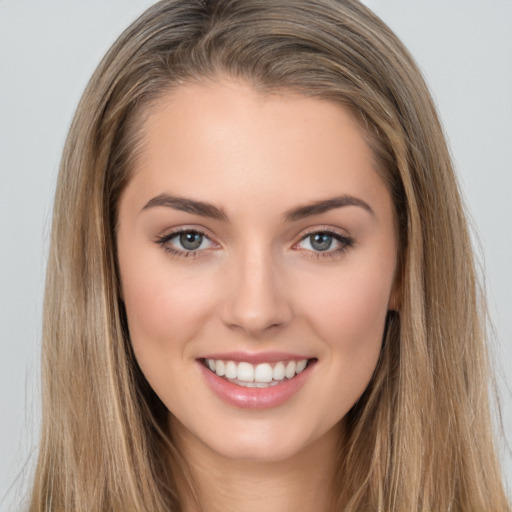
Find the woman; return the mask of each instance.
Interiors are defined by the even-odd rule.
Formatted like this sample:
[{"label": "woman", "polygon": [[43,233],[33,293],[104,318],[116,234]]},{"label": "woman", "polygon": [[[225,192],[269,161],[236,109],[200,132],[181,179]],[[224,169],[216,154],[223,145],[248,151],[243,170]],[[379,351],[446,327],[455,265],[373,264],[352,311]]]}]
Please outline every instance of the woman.
[{"label": "woman", "polygon": [[31,510],[410,510],[510,510],[501,483],[490,431],[483,321],[477,303],[475,274],[465,220],[443,135],[426,86],[406,50],[384,24],[357,2],[318,1],[163,1],[151,8],[121,36],[98,67],[79,106],[64,152],[56,199],[45,303],[43,436]]}]

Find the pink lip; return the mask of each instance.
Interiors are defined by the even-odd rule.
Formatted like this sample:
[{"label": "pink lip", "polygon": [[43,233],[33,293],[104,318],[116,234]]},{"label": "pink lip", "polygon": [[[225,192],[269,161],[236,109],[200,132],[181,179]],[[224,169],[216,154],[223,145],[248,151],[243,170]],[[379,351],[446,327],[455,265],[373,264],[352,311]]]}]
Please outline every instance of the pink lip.
[{"label": "pink lip", "polygon": [[242,362],[244,361],[252,364],[271,363],[282,361],[289,361],[291,360],[298,361],[312,358],[310,357],[298,354],[293,354],[281,352],[268,352],[260,353],[238,352],[226,352],[224,353],[216,353],[203,356],[199,359],[211,359],[227,361]]},{"label": "pink lip", "polygon": [[[305,370],[291,379],[286,379],[279,384],[266,388],[248,388],[234,384],[218,376],[207,368],[199,359],[197,362],[209,388],[221,399],[228,404],[238,408],[253,409],[264,409],[277,407],[283,404],[287,401],[300,390],[310,376],[315,363],[308,365]],[[220,359],[225,360],[226,354],[221,357],[210,357],[213,359]],[[288,355],[287,359],[296,359]],[[305,359],[304,357],[300,357],[296,360]],[[241,359],[249,362],[248,359]],[[269,362],[268,358],[264,360]],[[284,359],[278,359],[280,362]]]}]

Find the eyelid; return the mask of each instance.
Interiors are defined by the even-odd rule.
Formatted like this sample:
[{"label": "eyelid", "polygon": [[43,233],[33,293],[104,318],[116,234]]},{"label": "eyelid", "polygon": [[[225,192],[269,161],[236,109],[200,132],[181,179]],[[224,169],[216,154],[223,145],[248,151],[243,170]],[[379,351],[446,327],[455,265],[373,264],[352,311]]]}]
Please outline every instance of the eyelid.
[{"label": "eyelid", "polygon": [[[342,253],[349,248],[354,246],[355,242],[354,238],[341,230],[328,226],[314,226],[316,227],[309,228],[301,233],[299,241],[294,244],[292,248],[298,250],[308,253],[313,257],[333,257]],[[313,249],[302,249],[298,247],[299,244],[311,236],[320,233],[329,234],[342,245],[336,249],[321,251],[316,251]]]},{"label": "eyelid", "polygon": [[157,236],[154,241],[164,249],[168,253],[178,257],[196,257],[202,255],[212,249],[211,248],[192,250],[187,251],[186,249],[181,250],[178,248],[171,246],[169,243],[172,239],[183,233],[191,232],[199,234],[210,241],[214,249],[219,248],[220,244],[216,242],[206,229],[196,225],[187,225],[185,226],[180,226],[166,231],[165,234]]},{"label": "eyelid", "polygon": [[344,230],[328,225],[316,225],[318,226],[309,227],[301,231],[301,233],[297,236],[300,242],[309,236],[318,233],[327,233],[343,239],[351,239],[352,237]]}]

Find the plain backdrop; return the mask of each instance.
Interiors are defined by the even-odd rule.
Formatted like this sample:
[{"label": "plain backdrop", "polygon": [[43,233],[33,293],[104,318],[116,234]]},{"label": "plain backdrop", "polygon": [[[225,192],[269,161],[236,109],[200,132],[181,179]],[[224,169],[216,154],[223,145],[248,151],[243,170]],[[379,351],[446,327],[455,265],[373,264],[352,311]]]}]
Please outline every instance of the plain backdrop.
[{"label": "plain backdrop", "polygon": [[[122,30],[153,1],[147,0],[0,0],[0,511],[19,510],[12,504],[27,491],[36,450],[39,421],[39,354],[42,299],[52,200],[61,151],[74,110],[87,81],[102,56]],[[512,0],[366,0],[367,4],[391,26],[406,44],[423,70],[439,109],[465,196],[471,212],[492,314],[497,333],[494,353],[499,365],[499,380],[503,403],[503,420],[509,443],[512,439],[512,400],[509,390],[512,386],[512,81]],[[500,446],[510,490],[512,475],[511,460],[502,442]]]}]

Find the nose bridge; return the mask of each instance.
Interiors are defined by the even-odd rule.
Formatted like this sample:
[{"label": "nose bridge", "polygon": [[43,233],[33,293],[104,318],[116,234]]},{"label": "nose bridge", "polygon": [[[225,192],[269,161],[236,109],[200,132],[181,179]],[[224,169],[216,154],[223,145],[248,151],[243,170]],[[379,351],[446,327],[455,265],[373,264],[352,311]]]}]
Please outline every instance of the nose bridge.
[{"label": "nose bridge", "polygon": [[291,307],[286,298],[286,292],[276,259],[272,253],[271,248],[261,246],[257,248],[253,246],[249,249],[241,251],[232,265],[230,275],[231,285],[224,309],[224,322],[231,327],[240,329],[254,336],[260,335],[271,328],[275,328],[288,322],[291,316]]}]

